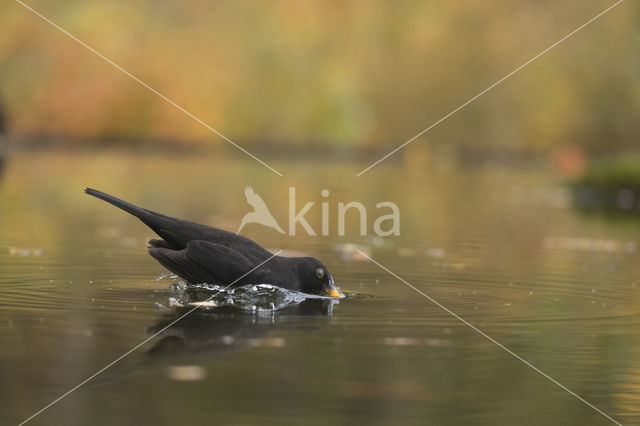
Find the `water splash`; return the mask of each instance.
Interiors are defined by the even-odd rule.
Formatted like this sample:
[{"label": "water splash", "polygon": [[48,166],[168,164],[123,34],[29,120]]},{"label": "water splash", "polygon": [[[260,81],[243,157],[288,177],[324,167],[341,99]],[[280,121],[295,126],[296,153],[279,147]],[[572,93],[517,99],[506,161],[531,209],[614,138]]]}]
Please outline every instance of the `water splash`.
[{"label": "water splash", "polygon": [[338,299],[325,296],[312,295],[269,284],[253,284],[226,288],[222,286],[207,284],[187,284],[181,282],[170,285],[172,296],[169,300],[171,305],[176,307],[199,306],[204,309],[226,306],[232,306],[243,310],[257,312],[276,311],[286,307],[299,304],[308,299],[324,299],[333,304],[339,303]]},{"label": "water splash", "polygon": [[160,275],[153,279],[155,281],[160,281],[167,278],[173,280],[177,279],[178,277],[178,276],[171,272],[167,272]]}]

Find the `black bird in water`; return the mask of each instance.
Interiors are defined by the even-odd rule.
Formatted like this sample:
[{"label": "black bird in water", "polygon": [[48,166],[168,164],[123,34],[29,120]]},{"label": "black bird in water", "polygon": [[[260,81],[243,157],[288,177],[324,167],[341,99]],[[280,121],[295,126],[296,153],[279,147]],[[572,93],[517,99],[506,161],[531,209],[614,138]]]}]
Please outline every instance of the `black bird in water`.
[{"label": "black bird in water", "polygon": [[[264,283],[311,294],[326,295],[333,297],[343,297],[325,266],[319,261],[311,257],[292,258],[276,256],[248,238],[226,231],[203,225],[170,217],[141,208],[100,191],[87,188],[86,193],[101,199],[135,216],[162,238],[149,240],[149,254],[172,272],[191,283],[205,283],[226,286],[232,283],[236,286]],[[257,268],[262,262],[266,262]]]}]

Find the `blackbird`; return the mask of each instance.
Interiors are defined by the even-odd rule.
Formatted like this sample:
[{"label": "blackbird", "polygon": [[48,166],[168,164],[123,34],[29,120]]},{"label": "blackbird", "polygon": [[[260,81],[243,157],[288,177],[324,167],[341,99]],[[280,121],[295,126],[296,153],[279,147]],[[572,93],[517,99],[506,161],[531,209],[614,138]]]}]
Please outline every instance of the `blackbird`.
[{"label": "blackbird", "polygon": [[87,188],[84,192],[103,200],[135,216],[162,238],[149,240],[148,253],[170,271],[190,283],[205,283],[224,286],[232,285],[237,286],[263,283],[311,294],[339,297],[344,296],[335,285],[332,277],[326,267],[318,260],[311,257],[291,257],[275,256],[253,241],[243,236],[219,229],[163,215],[134,205],[95,189]]}]

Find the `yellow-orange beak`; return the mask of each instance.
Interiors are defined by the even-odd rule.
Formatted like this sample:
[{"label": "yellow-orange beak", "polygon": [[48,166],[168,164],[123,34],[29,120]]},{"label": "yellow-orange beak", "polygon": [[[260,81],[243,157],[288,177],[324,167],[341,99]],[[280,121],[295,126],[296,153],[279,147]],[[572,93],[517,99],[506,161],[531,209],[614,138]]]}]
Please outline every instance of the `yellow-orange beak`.
[{"label": "yellow-orange beak", "polygon": [[334,287],[332,288],[327,288],[326,291],[329,296],[337,298],[343,298],[344,296],[344,295],[341,291]]}]

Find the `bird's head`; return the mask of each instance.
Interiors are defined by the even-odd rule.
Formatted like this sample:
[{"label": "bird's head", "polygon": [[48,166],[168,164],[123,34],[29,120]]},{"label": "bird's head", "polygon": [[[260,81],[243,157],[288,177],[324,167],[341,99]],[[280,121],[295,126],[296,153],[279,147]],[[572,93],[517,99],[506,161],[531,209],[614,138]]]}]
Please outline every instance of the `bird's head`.
[{"label": "bird's head", "polygon": [[301,282],[302,286],[301,290],[306,293],[341,298],[345,296],[335,285],[332,277],[326,267],[317,259],[310,257],[303,258],[298,267],[301,278]]}]

